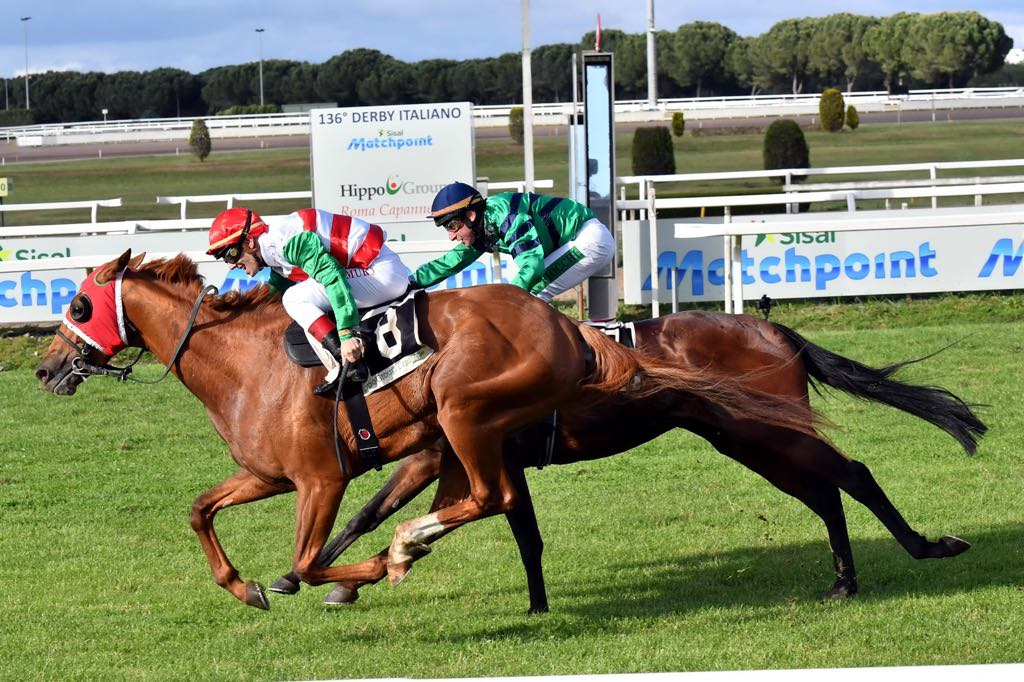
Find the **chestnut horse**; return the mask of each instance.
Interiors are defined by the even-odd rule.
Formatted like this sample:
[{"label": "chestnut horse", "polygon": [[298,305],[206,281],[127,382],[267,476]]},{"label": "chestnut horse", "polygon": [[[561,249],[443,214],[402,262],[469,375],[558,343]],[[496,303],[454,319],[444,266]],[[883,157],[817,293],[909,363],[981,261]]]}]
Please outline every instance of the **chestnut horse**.
[{"label": "chestnut horse", "polygon": [[[825,597],[852,596],[858,587],[848,532],[839,491],[843,490],[869,508],[915,559],[952,557],[970,548],[967,542],[947,535],[932,543],[910,527],[862,463],[848,459],[826,442],[801,434],[788,434],[768,424],[742,424],[724,414],[709,420],[686,401],[665,393],[643,397],[620,395],[586,409],[570,407],[560,413],[557,444],[549,460],[552,464],[572,463],[623,453],[673,428],[685,428],[706,438],[715,448],[759,474],[781,490],[800,500],[824,521],[829,538],[837,578]],[[907,361],[876,369],[819,347],[787,327],[746,316],[690,311],[635,323],[637,348],[682,368],[703,368],[737,377],[753,388],[807,403],[809,385],[823,384],[861,398],[886,404],[933,423],[956,439],[971,454],[986,427],[963,401],[945,389],[910,384],[891,378]],[[331,563],[360,536],[374,529],[437,478],[441,479],[432,508],[438,508],[466,496],[466,478],[456,460],[436,445],[403,461],[382,489],[328,546],[320,561]],[[505,443],[506,464],[519,490],[519,507],[506,513],[526,570],[531,612],[548,610],[541,563],[542,543],[523,469],[543,464],[549,427],[535,424],[510,436]],[[327,604],[347,604],[358,598],[358,588],[372,580],[340,584],[324,599]],[[297,577],[290,573],[277,580],[269,589],[286,595],[298,591]],[[377,581],[384,576],[386,550],[369,561]]]},{"label": "chestnut horse", "polygon": [[[501,456],[504,436],[568,404],[602,397],[606,400],[626,389],[641,395],[669,392],[708,415],[728,414],[738,421],[778,423],[788,432],[814,434],[812,415],[805,404],[775,398],[705,372],[675,368],[626,350],[593,330],[580,328],[546,304],[514,286],[498,285],[419,295],[416,301],[421,340],[435,351],[419,368],[366,398],[386,462],[421,451],[445,434],[464,472],[468,495],[426,516],[403,523],[396,530],[384,568],[394,584],[401,580],[434,539],[468,522],[515,509],[519,491]],[[148,349],[204,404],[212,423],[241,469],[194,500],[190,517],[217,583],[247,605],[269,609],[265,591],[257,581],[242,581],[214,533],[213,518],[222,509],[293,491],[297,493],[296,540],[291,568],[301,580],[313,585],[371,578],[364,566],[332,567],[317,563],[349,479],[365,471],[351,429],[341,419],[343,447],[337,457],[333,445],[333,403],[310,393],[320,371],[300,368],[286,360],[280,338],[291,319],[266,287],[207,299],[194,262],[183,256],[144,265],[128,251],[94,272],[70,304],[71,318],[84,325],[93,314],[105,329],[120,329],[124,345]],[[61,395],[73,395],[85,374],[110,360],[109,354],[85,343],[67,324],[62,325],[35,374],[46,389]],[[101,302],[86,300],[90,290]]]}]

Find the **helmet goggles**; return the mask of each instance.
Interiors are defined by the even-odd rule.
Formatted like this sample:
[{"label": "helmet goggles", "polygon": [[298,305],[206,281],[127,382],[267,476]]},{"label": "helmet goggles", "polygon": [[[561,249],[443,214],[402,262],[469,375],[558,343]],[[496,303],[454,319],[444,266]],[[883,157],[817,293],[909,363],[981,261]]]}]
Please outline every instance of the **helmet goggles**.
[{"label": "helmet goggles", "polygon": [[243,229],[240,233],[239,238],[234,242],[225,246],[212,254],[216,257],[231,265],[237,264],[243,252],[243,245],[248,236],[252,223],[253,214],[251,210],[247,210],[246,218]]}]

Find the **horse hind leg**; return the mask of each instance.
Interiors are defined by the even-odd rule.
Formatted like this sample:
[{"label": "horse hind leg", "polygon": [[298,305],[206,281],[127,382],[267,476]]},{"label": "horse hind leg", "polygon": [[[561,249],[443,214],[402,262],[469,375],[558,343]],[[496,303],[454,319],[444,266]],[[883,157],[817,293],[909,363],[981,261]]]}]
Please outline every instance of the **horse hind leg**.
[{"label": "horse hind leg", "polygon": [[813,442],[808,446],[814,454],[809,467],[836,485],[870,510],[889,531],[901,546],[915,559],[946,558],[957,556],[970,548],[970,543],[954,536],[944,535],[936,541],[930,541],[911,527],[887,496],[875,479],[866,465],[861,462],[844,458],[833,448],[822,442]]},{"label": "horse hind leg", "polygon": [[[831,588],[821,596],[826,599],[853,596],[858,590],[858,585],[848,530],[839,489],[828,481],[794,464],[787,452],[771,444],[766,452],[763,445],[757,446],[727,448],[726,454],[763,477],[781,491],[799,500],[820,518],[826,527],[833,560],[833,565],[836,578]],[[765,439],[765,443],[772,443],[772,439]]]}]

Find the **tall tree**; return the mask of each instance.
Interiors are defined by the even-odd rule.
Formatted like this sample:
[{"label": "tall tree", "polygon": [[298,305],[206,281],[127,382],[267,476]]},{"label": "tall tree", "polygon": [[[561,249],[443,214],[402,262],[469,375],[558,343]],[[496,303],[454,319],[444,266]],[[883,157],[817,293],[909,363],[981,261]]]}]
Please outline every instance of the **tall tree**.
[{"label": "tall tree", "polygon": [[910,32],[909,41],[911,48],[908,58],[911,73],[915,78],[934,83],[945,80],[948,88],[953,88],[958,81],[962,83],[974,76],[993,71],[1001,67],[1013,41],[1007,36],[1001,24],[990,21],[978,13],[972,12],[943,12],[921,16]]},{"label": "tall tree", "polygon": [[887,90],[891,90],[894,85],[900,82],[901,78],[909,74],[908,60],[910,55],[908,43],[911,32],[920,15],[912,13],[899,12],[883,18],[866,32],[864,42],[868,57],[879,65],[884,75],[884,83]]},{"label": "tall tree", "polygon": [[808,46],[808,68],[824,80],[826,85],[837,85],[841,79],[845,81],[846,91],[851,91],[858,77],[863,75],[868,67],[869,59],[864,39],[867,32],[879,22],[877,18],[846,13],[840,13],[827,16],[814,23]]},{"label": "tall tree", "polygon": [[701,97],[703,85],[710,83],[721,83],[727,74],[726,59],[730,45],[739,37],[736,33],[724,25],[714,22],[697,21],[681,25],[676,31],[673,37],[672,62],[669,66],[669,75],[682,87],[695,86],[695,97]]},{"label": "tall tree", "polygon": [[808,73],[808,45],[816,19],[788,19],[777,22],[759,39],[763,41],[761,54],[767,61],[768,68],[789,82],[793,95],[802,92]]}]

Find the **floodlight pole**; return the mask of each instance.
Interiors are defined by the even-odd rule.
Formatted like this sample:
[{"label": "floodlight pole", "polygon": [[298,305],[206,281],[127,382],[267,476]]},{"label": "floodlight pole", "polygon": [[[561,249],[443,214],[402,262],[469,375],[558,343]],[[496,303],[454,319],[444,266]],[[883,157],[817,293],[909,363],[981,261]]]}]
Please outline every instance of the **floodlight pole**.
[{"label": "floodlight pole", "polygon": [[32,18],[29,16],[19,18],[23,24],[24,32],[25,60],[25,88],[26,110],[30,110],[29,87],[29,73],[27,27],[27,22]]},{"label": "floodlight pole", "polygon": [[648,108],[653,109],[657,108],[657,77],[656,54],[656,42],[654,8],[654,0],[647,0],[647,62],[648,84]]},{"label": "floodlight pole", "polygon": [[266,30],[263,28],[256,28],[255,31],[258,35],[259,51],[259,85],[260,105],[264,106],[263,66],[262,37],[262,33]]},{"label": "floodlight pole", "polygon": [[529,0],[521,0],[522,30],[522,42],[523,46],[522,55],[523,103],[524,178],[526,192],[533,192],[534,188],[533,128],[532,103],[532,84],[530,38],[529,11]]}]

